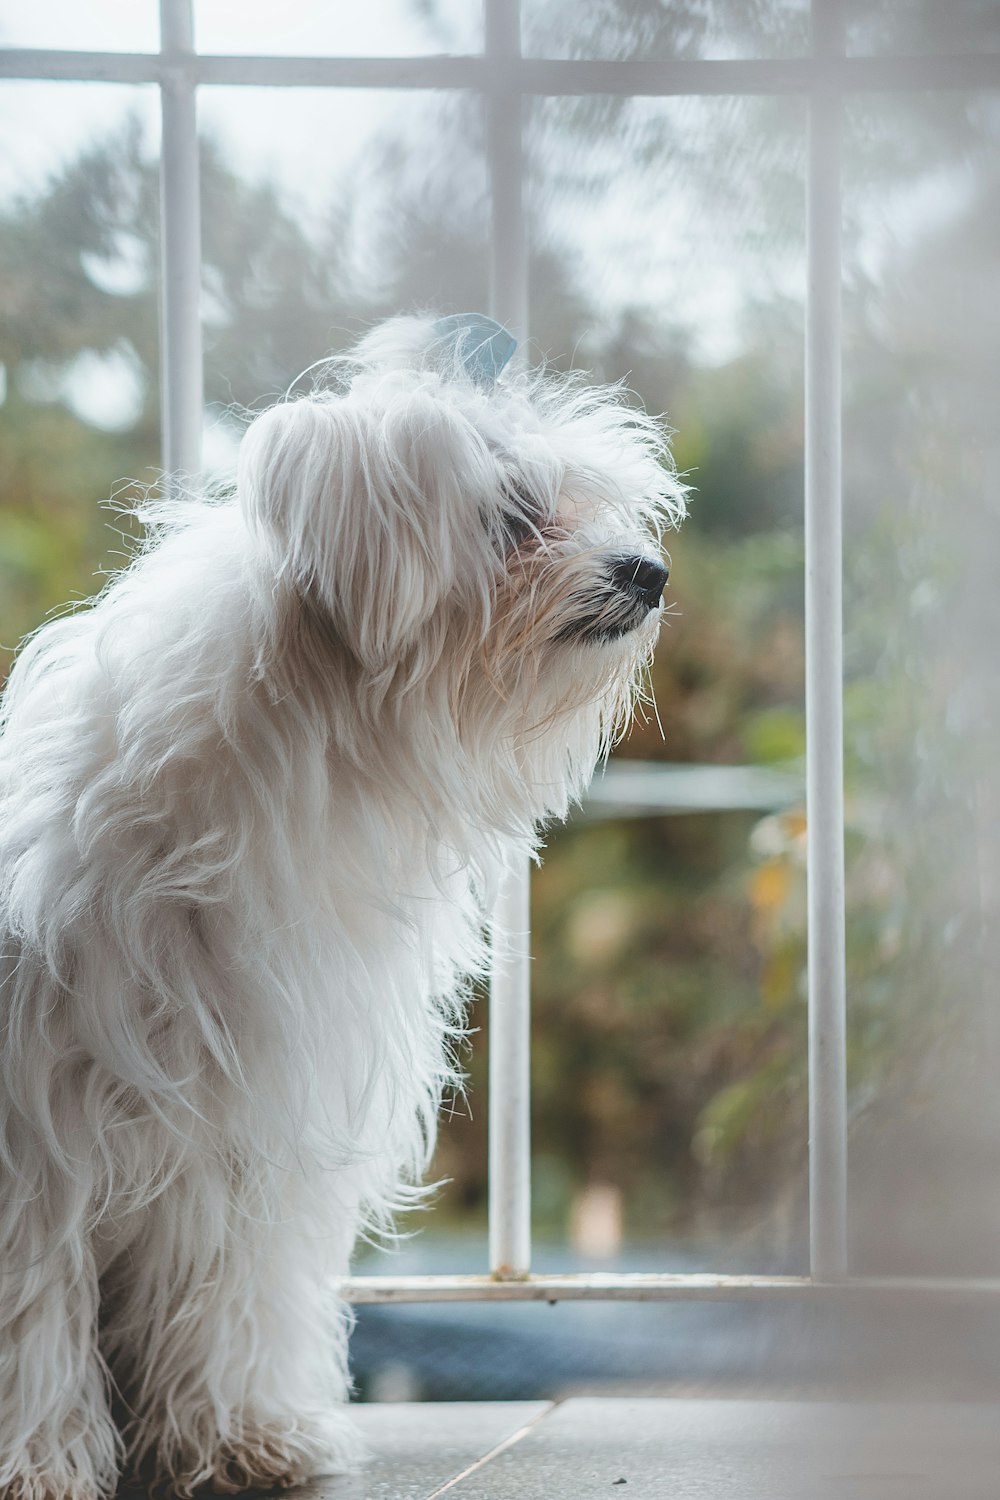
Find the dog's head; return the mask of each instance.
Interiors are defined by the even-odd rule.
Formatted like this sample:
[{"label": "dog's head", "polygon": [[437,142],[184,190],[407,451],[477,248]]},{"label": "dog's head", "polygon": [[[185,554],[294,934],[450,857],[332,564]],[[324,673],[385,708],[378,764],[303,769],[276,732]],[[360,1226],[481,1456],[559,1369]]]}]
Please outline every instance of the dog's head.
[{"label": "dog's head", "polygon": [[350,356],[329,363],[325,388],[275,406],[256,419],[243,439],[239,478],[241,502],[278,575],[322,608],[364,681],[377,685],[380,701],[434,686],[438,720],[445,711],[464,741],[507,731],[524,744],[545,727],[595,704],[605,738],[628,705],[638,666],[647,660],[659,627],[667,572],[659,548],[660,532],[683,514],[683,493],[670,468],[664,436],[655,421],[625,404],[620,389],[591,389],[577,379],[501,369],[512,341],[487,319],[396,319],[373,331]]}]

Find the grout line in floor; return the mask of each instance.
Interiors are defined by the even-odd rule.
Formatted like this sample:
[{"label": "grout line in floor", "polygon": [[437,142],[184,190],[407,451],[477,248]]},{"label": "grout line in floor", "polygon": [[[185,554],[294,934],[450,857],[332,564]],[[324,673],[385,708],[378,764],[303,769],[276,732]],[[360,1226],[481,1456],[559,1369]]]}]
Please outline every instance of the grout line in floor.
[{"label": "grout line in floor", "polygon": [[545,1408],[529,1421],[449,1480],[428,1495],[425,1500],[436,1500],[463,1480],[484,1467],[500,1454],[520,1441],[540,1423],[547,1418],[559,1403],[554,1401],[546,1404]]}]

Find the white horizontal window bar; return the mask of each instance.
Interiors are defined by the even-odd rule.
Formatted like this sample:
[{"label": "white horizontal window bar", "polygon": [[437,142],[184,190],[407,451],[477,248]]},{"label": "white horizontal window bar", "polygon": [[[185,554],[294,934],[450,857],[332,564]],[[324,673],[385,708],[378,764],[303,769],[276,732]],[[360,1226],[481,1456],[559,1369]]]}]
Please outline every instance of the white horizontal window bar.
[{"label": "white horizontal window bar", "polygon": [[745,1301],[834,1300],[867,1297],[878,1301],[957,1302],[1000,1298],[1000,1278],[861,1278],[826,1282],[808,1277],[789,1276],[644,1273],[602,1273],[598,1274],[534,1275],[517,1280],[499,1279],[485,1275],[361,1276],[346,1278],[338,1283],[339,1293],[354,1305],[373,1304],[484,1301],[570,1301],[593,1300],[645,1301]]},{"label": "white horizontal window bar", "polygon": [[0,49],[0,78],[29,80],[157,83],[181,71],[198,85],[415,89],[464,89],[540,95],[614,94],[628,96],[801,94],[831,88],[847,92],[889,92],[934,89],[974,89],[1000,87],[1000,55],[990,53],[876,57],[691,60],[652,62],[644,60],[578,60],[513,58],[497,71],[484,56],[435,56],[420,58],[251,56],[63,51],[44,49]]},{"label": "white horizontal window bar", "polygon": [[803,802],[805,794],[805,778],[797,773],[750,765],[676,764],[620,760],[612,762],[597,776],[583,798],[581,810],[584,816],[639,817],[653,815],[735,811],[776,811]]}]

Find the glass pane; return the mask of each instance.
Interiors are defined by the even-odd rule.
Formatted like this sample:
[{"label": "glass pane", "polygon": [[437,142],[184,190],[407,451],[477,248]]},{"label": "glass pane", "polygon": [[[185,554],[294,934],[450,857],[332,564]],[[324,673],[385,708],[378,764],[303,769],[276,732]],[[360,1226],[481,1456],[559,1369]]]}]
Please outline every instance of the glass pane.
[{"label": "glass pane", "polygon": [[36,6],[6,6],[0,22],[0,46],[78,50],[136,52],[156,51],[159,45],[158,0],[88,0],[85,5],[76,0],[43,0]]},{"label": "glass pane", "polygon": [[862,1269],[900,1273],[995,1274],[1000,1267],[992,1202],[997,1169],[997,909],[1000,898],[1000,778],[997,679],[1000,438],[995,414],[1000,361],[1000,225],[996,216],[1000,122],[995,96],[951,95],[852,101],[849,109],[847,334],[845,346],[846,656],[852,1089],[858,1103],[852,1148],[856,1247]]},{"label": "glass pane", "polygon": [[666,412],[678,465],[693,487],[690,519],[666,542],[672,557],[671,614],[652,669],[659,719],[637,724],[619,753],[628,766],[715,764],[787,770],[789,807],[578,823],[549,837],[545,863],[535,878],[536,1232],[558,1238],[573,1261],[605,1244],[610,1262],[674,1268],[723,1262],[733,1270],[800,1264],[804,1244],[805,1044],[803,993],[801,756],[803,751],[802,528],[803,113],[791,101],[554,99],[533,102],[529,117],[533,340],[550,359],[628,383],[651,411]]},{"label": "glass pane", "polygon": [[467,53],[482,49],[481,6],[462,0],[433,0],[429,5],[415,0],[378,0],[364,5],[330,4],[328,0],[298,0],[295,5],[258,5],[250,12],[244,0],[196,0],[196,45],[201,52],[264,55],[402,56],[435,53]]},{"label": "glass pane", "polygon": [[[487,193],[482,151],[482,110],[478,99],[451,93],[216,88],[204,91],[200,118],[204,139],[203,241],[206,279],[205,348],[207,393],[223,424],[212,428],[212,466],[228,466],[226,409],[232,401],[250,404],[281,394],[305,367],[353,341],[373,320],[416,307],[466,308],[487,305]],[[324,142],[321,162],[312,143]]]},{"label": "glass pane", "polygon": [[0,462],[4,476],[0,536],[0,679],[21,634],[39,624],[48,611],[93,593],[102,583],[98,570],[112,565],[122,554],[121,525],[102,507],[125,476],[151,481],[159,459],[158,370],[156,315],[157,262],[158,96],[156,89],[49,83],[9,83],[0,90],[0,122],[10,145],[0,173],[0,263],[4,268],[4,302],[0,331]]},{"label": "glass pane", "polygon": [[523,0],[522,35],[525,55],[555,58],[671,60],[693,58],[779,57],[800,54],[808,48],[808,0],[713,0],[674,0],[668,5],[659,0]]},{"label": "glass pane", "polygon": [[[626,312],[647,321],[650,340],[664,327],[708,362],[732,359],[752,342],[754,308],[761,303],[799,304],[803,291],[803,113],[796,101],[728,98],[630,99],[592,98],[533,100],[528,125],[536,284],[552,258],[600,311],[602,321]],[[577,345],[560,343],[550,326],[552,301],[548,293],[534,297],[532,332],[544,351],[558,354]],[[592,336],[583,328],[582,362],[591,358]],[[654,406],[663,407],[666,393],[648,392]],[[631,363],[637,351],[625,344],[619,356]]]},{"label": "glass pane", "polygon": [[894,53],[905,55],[939,52],[946,53],[994,51],[1000,49],[1000,9],[994,0],[952,0],[946,5],[935,0],[865,0],[864,4],[855,5],[847,23],[847,52],[860,55]]},{"label": "glass pane", "polygon": [[0,203],[22,194],[30,197],[43,190],[48,181],[97,142],[112,135],[128,119],[134,119],[150,147],[159,140],[159,94],[155,86],[108,85],[96,83],[13,81],[0,81]]}]

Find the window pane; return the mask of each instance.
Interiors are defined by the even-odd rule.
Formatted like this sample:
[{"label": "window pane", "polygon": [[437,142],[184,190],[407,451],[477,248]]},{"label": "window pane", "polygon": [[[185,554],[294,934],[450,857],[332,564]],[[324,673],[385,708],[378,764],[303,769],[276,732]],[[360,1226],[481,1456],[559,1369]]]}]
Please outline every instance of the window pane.
[{"label": "window pane", "polygon": [[655,0],[537,0],[523,0],[522,33],[525,55],[555,58],[673,60],[684,58],[780,57],[801,54],[808,46],[808,0],[757,0],[751,5],[735,0],[674,0],[668,5]]},{"label": "window pane", "polygon": [[[660,719],[637,724],[619,754],[634,761],[783,767],[798,787],[803,747],[802,546],[803,111],[792,100],[534,100],[529,113],[533,340],[546,355],[609,379],[626,379],[649,409],[667,414],[679,467],[693,487],[690,519],[669,538],[671,611],[652,670]],[[540,1174],[536,1200],[537,1232],[567,1236],[571,1255],[619,1239],[626,1263],[676,1267],[720,1257],[734,1270],[783,1267],[804,1247],[805,1049],[802,809],[793,792],[789,807],[582,823],[552,835],[535,886],[536,1145]]]},{"label": "window pane", "polygon": [[[728,98],[628,99],[594,97],[531,101],[528,130],[533,247],[539,258],[535,279],[544,276],[547,257],[557,261],[605,321],[627,309],[648,322],[650,336],[668,326],[705,361],[732,359],[755,338],[754,307],[763,304],[799,304],[803,291],[803,111],[797,101]],[[534,296],[532,332],[546,352],[559,353],[577,346],[561,344],[550,326],[550,296]],[[664,394],[648,393],[654,405],[663,406]],[[591,358],[584,328],[583,359]]]},{"label": "window pane", "polygon": [[432,7],[409,0],[371,0],[365,5],[330,4],[328,0],[298,0],[295,5],[247,4],[245,0],[196,0],[196,45],[202,52],[265,55],[403,56],[436,53],[466,53],[482,49],[481,6],[462,0],[439,0]]},{"label": "window pane", "polygon": [[847,52],[860,55],[894,53],[911,54],[997,51],[1000,47],[1000,9],[994,0],[952,0],[946,5],[935,0],[869,0],[847,21]]},{"label": "window pane", "polygon": [[233,400],[250,404],[280,395],[305,367],[354,340],[373,320],[416,307],[460,308],[485,306],[487,193],[482,151],[481,101],[459,93],[219,88],[204,90],[200,118],[206,144],[203,231],[206,282],[205,333],[207,396],[223,410]]},{"label": "window pane", "polygon": [[860,1102],[854,1130],[854,1228],[863,1268],[903,1273],[996,1274],[996,948],[1000,871],[997,676],[1000,441],[995,409],[1000,369],[1000,227],[996,216],[1000,123],[996,96],[924,96],[853,101],[848,111],[847,212],[849,223],[845,346],[846,686],[848,797],[850,1022],[853,1093]]},{"label": "window pane", "polygon": [[41,4],[33,6],[6,6],[0,24],[0,46],[78,50],[135,52],[156,51],[159,45],[158,6],[155,0],[88,0],[84,5],[78,0],[42,0]]},{"label": "window pane", "polygon": [[43,82],[7,80],[0,82],[0,195],[0,202],[21,194],[31,196],[44,189],[47,180],[95,143],[122,127],[127,119],[136,119],[147,144],[159,141],[159,94],[155,86],[108,85],[97,83]]},{"label": "window pane", "polygon": [[103,507],[124,476],[151,481],[159,461],[158,360],[156,315],[157,261],[158,97],[156,89],[12,82],[0,89],[0,122],[11,145],[0,175],[0,263],[3,267],[3,311],[0,320],[0,490],[0,679],[21,634],[41,623],[48,611],[91,594],[101,585],[97,570],[113,565],[122,552],[121,527]]}]

